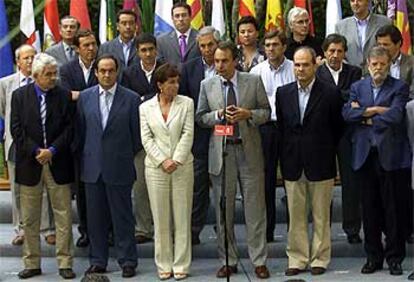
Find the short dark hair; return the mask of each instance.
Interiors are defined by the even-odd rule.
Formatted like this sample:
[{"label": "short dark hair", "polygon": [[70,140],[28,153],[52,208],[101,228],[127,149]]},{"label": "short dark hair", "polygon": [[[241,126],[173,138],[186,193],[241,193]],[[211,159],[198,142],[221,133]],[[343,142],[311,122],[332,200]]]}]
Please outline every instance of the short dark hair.
[{"label": "short dark hair", "polygon": [[113,55],[108,53],[107,53],[100,55],[96,60],[95,66],[95,70],[98,70],[98,66],[100,61],[104,59],[112,59],[115,63],[117,72],[118,70],[118,66],[119,66],[117,58]]},{"label": "short dark hair", "polygon": [[347,45],[347,41],[345,37],[339,34],[333,33],[334,34],[329,34],[324,40],[322,44],[322,49],[325,53],[327,51],[331,43],[336,43],[334,44],[341,43],[344,48],[345,53],[348,50]]},{"label": "short dark hair", "polygon": [[265,33],[264,38],[264,42],[266,39],[270,39],[276,37],[281,41],[282,45],[286,45],[287,43],[287,39],[286,35],[284,31],[280,29],[276,29]]},{"label": "short dark hair", "polygon": [[305,51],[309,53],[310,55],[311,53],[312,59],[312,63],[315,64],[316,64],[316,56],[317,56],[316,52],[312,47],[306,46],[301,46],[296,49],[294,53],[293,58],[294,59],[295,54],[300,51]]},{"label": "short dark hair", "polygon": [[155,86],[157,91],[160,92],[160,90],[158,86],[158,82],[162,83],[166,82],[169,78],[180,76],[180,73],[178,69],[175,65],[169,63],[165,63],[155,70],[154,75],[154,80]]},{"label": "short dark hair", "polygon": [[255,18],[256,17],[250,16],[245,16],[241,18],[240,18],[238,22],[237,23],[237,32],[239,32],[239,29],[242,24],[250,24],[254,25],[255,29],[258,30],[259,30],[258,24]]},{"label": "short dark hair", "polygon": [[73,45],[76,45],[74,46],[79,47],[80,42],[80,38],[89,36],[91,35],[95,37],[94,33],[91,30],[82,28],[77,31],[73,40]]},{"label": "short dark hair", "polygon": [[141,33],[136,39],[136,47],[138,50],[139,46],[139,45],[143,44],[150,43],[154,44],[155,48],[157,46],[156,39],[153,35],[152,33]]},{"label": "short dark hair", "polygon": [[133,10],[127,9],[122,9],[120,10],[119,10],[116,17],[117,21],[117,23],[119,22],[121,14],[122,15],[132,15],[134,17],[135,23],[137,20],[137,15]]},{"label": "short dark hair", "polygon": [[378,37],[383,37],[390,36],[391,40],[394,44],[396,44],[400,41],[402,46],[403,40],[402,35],[400,31],[396,26],[392,25],[386,25],[384,26],[383,26],[379,29],[378,30],[375,36],[376,40],[378,40]]},{"label": "short dark hair", "polygon": [[79,20],[75,17],[70,15],[66,15],[64,16],[60,19],[59,24],[61,25],[63,20],[70,19],[72,19],[76,21],[77,25],[77,29],[81,28],[80,27],[80,23]]},{"label": "short dark hair", "polygon": [[218,46],[216,50],[216,51],[219,49],[223,51],[224,50],[229,50],[231,51],[233,60],[237,60],[239,57],[239,49],[238,49],[236,44],[232,41],[228,40],[224,41],[219,42]]},{"label": "short dark hair", "polygon": [[181,7],[187,9],[187,10],[189,14],[190,17],[192,14],[191,6],[184,2],[178,2],[174,4],[171,9],[171,17],[173,14],[174,9]]}]

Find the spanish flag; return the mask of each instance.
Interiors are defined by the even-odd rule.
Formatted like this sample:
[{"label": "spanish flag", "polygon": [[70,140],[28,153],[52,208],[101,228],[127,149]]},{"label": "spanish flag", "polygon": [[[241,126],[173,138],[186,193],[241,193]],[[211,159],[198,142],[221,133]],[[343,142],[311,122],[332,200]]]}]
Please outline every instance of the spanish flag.
[{"label": "spanish flag", "polygon": [[251,16],[255,17],[255,11],[254,0],[239,0],[239,18],[246,16]]},{"label": "spanish flag", "polygon": [[202,9],[201,0],[187,0],[187,4],[190,5],[191,9],[191,18],[192,16],[191,24],[192,28],[196,29],[197,30],[201,29],[204,25],[203,18]]},{"label": "spanish flag", "polygon": [[281,1],[279,0],[268,0],[267,2],[266,15],[265,28],[266,32],[277,29],[284,29],[284,24],[282,8]]},{"label": "spanish flag", "polygon": [[410,33],[410,29],[408,19],[407,2],[404,0],[397,0],[396,5],[396,10],[394,24],[400,31],[402,35],[403,41],[403,43],[401,47],[401,51],[406,54],[411,54],[412,52],[412,47]]}]

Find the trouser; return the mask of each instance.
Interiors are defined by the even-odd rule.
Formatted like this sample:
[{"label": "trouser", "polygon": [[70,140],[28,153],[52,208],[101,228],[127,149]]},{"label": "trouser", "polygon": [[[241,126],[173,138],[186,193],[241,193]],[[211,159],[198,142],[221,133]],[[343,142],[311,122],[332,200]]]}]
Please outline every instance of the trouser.
[{"label": "trouser", "polygon": [[207,220],[209,204],[210,200],[209,191],[209,183],[208,164],[208,160],[207,156],[203,157],[194,157],[194,188],[193,197],[192,218],[191,216],[192,224],[191,228],[192,230],[192,237],[197,238],[201,232]]},{"label": "trouser", "polygon": [[10,186],[12,194],[12,220],[13,228],[14,230],[17,235],[22,235],[24,234],[22,226],[21,216],[20,197],[20,185],[16,183],[15,182],[15,163],[11,161],[7,161],[7,166],[9,177]]}]

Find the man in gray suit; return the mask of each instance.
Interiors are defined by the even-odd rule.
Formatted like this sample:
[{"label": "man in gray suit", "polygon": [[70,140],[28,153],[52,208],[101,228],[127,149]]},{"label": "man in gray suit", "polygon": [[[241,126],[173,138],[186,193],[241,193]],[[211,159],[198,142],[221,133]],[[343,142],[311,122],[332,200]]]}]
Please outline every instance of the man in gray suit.
[{"label": "man in gray suit", "polygon": [[369,9],[369,4],[370,0],[350,0],[350,5],[353,12],[353,16],[348,17],[338,22],[335,27],[335,33],[338,33],[342,35],[347,39],[348,47],[347,55],[346,57],[349,64],[364,68],[369,50],[375,45],[375,35],[379,28],[385,25],[391,24],[391,20],[382,15],[371,13]]},{"label": "man in gray suit", "polygon": [[79,21],[73,16],[68,15],[61,18],[59,26],[59,30],[62,40],[58,43],[48,48],[45,52],[55,58],[58,64],[59,68],[65,63],[76,57],[75,50],[73,46],[73,41],[76,33],[80,27]]},{"label": "man in gray suit", "polygon": [[214,54],[215,68],[219,75],[203,80],[201,84],[196,119],[200,126],[211,128],[217,133],[217,126],[226,123],[232,125],[234,134],[226,138],[226,189],[226,215],[229,246],[228,250],[229,267],[225,266],[224,226],[220,208],[220,200],[223,172],[223,136],[212,134],[210,138],[208,161],[208,165],[215,196],[219,255],[223,265],[215,275],[219,278],[225,278],[237,272],[238,255],[236,248],[234,232],[234,210],[238,178],[244,199],[244,204],[249,256],[255,268],[256,277],[263,279],[269,277],[269,272],[266,266],[267,251],[266,234],[266,221],[264,175],[264,162],[260,134],[258,126],[265,123],[269,119],[270,113],[270,108],[263,83],[259,76],[236,71],[237,59],[237,47],[232,41],[220,42]]},{"label": "man in gray suit", "polygon": [[113,54],[117,58],[119,67],[118,80],[120,81],[122,74],[123,70],[127,67],[133,64],[135,60],[137,51],[136,46],[136,42],[135,38],[137,17],[134,11],[130,10],[122,9],[117,14],[117,31],[119,32],[119,36],[110,41],[104,43],[100,46],[99,50],[98,57],[103,54]]},{"label": "man in gray suit", "polygon": [[181,72],[182,64],[194,58],[201,56],[196,43],[197,31],[191,28],[190,29],[191,19],[191,7],[187,4],[183,2],[179,2],[174,4],[171,10],[171,14],[175,30],[161,35],[157,39],[157,46],[159,59],[166,62],[176,65]]}]

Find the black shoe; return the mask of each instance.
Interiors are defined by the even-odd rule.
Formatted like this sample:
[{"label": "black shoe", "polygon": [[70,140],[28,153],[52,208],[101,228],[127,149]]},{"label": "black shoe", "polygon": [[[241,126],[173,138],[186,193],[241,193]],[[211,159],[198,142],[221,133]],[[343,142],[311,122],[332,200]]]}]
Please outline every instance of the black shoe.
[{"label": "black shoe", "polygon": [[375,263],[371,261],[367,261],[362,268],[361,271],[362,274],[369,274],[373,273],[378,270],[382,270],[383,268],[383,267],[382,263]]},{"label": "black shoe", "polygon": [[350,244],[358,244],[362,243],[362,240],[359,234],[351,234],[353,235],[349,235],[348,234],[347,239]]},{"label": "black shoe", "polygon": [[104,267],[99,266],[95,265],[91,265],[85,272],[85,274],[100,273],[104,273],[106,272],[106,268]]},{"label": "black shoe", "polygon": [[413,272],[408,276],[408,280],[414,280],[414,272]]},{"label": "black shoe", "polygon": [[134,277],[136,274],[135,267],[129,266],[124,266],[122,269],[122,277],[127,278]]},{"label": "black shoe", "polygon": [[267,234],[266,237],[267,243],[269,243],[274,242],[274,238],[273,234]]},{"label": "black shoe", "polygon": [[87,235],[85,234],[81,234],[81,237],[77,240],[76,245],[76,246],[80,248],[84,248],[88,246],[89,244],[89,239]]},{"label": "black shoe", "polygon": [[198,235],[196,236],[195,234],[193,237],[192,235],[192,240],[191,242],[193,246],[196,245],[202,244],[201,243],[201,242]]},{"label": "black shoe", "polygon": [[411,234],[406,240],[407,243],[409,244],[413,244],[414,242],[414,234]]},{"label": "black shoe", "polygon": [[396,262],[393,262],[389,264],[389,271],[391,275],[402,275],[403,273],[402,269],[401,264]]},{"label": "black shoe", "polygon": [[71,268],[66,268],[68,269],[59,269],[59,275],[64,279],[73,279],[77,276],[76,275]]},{"label": "black shoe", "polygon": [[21,271],[18,274],[19,279],[25,279],[30,278],[35,276],[40,275],[42,274],[41,269],[25,269]]}]

